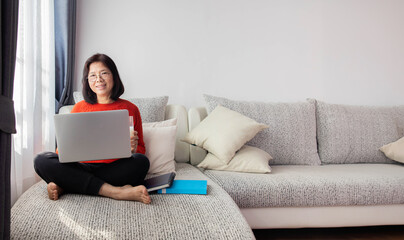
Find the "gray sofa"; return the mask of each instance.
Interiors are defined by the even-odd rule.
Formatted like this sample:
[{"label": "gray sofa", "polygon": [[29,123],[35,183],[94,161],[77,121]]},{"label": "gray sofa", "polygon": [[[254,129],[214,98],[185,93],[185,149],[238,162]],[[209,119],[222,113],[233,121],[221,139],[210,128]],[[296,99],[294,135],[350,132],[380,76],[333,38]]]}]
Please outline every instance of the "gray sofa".
[{"label": "gray sofa", "polygon": [[[192,108],[187,112],[183,106],[167,105],[164,119],[178,118],[177,143],[175,154],[177,179],[208,179],[208,192],[207,196],[189,195],[152,195],[152,205],[123,201],[117,201],[106,198],[69,194],[63,195],[57,202],[47,199],[45,182],[39,182],[21,196],[11,209],[11,235],[13,239],[200,239],[255,239],[251,229],[278,228],[329,227],[388,225],[404,225],[404,166],[387,159],[377,148],[404,136],[404,107],[371,107],[330,104],[313,100],[297,103],[268,103],[237,101],[205,95],[206,107]],[[218,104],[234,110],[270,126],[258,134],[248,144],[267,151],[273,158],[270,163],[273,172],[266,174],[231,172],[200,169],[196,167],[205,157],[207,151],[180,141],[187,132],[196,127]],[[152,122],[151,113],[159,110],[142,105],[140,114]],[[69,113],[71,106],[61,110]]]},{"label": "gray sofa", "polygon": [[[205,94],[206,107],[190,108],[189,113],[189,123],[190,131],[194,128],[218,105],[234,110],[259,122],[267,124],[269,128],[259,133],[246,144],[266,150],[274,158],[269,162],[273,172],[266,174],[204,170],[203,173],[221,186],[234,200],[253,229],[270,228],[337,227],[383,225],[404,225],[404,166],[385,157],[379,148],[404,136],[404,106],[390,107],[373,107],[330,104],[314,100],[296,103],[272,103],[237,101]],[[190,151],[192,165],[197,166],[204,158],[207,151],[192,145]]]},{"label": "gray sofa", "polygon": [[[151,194],[152,204],[146,205],[138,202],[113,200],[108,198],[73,194],[65,194],[57,201],[49,200],[47,196],[46,183],[42,181],[33,186],[22,195],[13,206],[11,210],[11,239],[18,239],[171,239],[255,239],[251,229],[235,203],[225,190],[189,163],[189,145],[179,141],[188,131],[187,111],[183,106],[175,105],[168,105],[163,113],[162,117],[166,119],[177,118],[177,142],[175,154],[177,179],[208,179],[208,195],[195,195],[175,194],[169,195]],[[163,120],[155,117],[154,113],[159,109],[143,101],[136,105],[142,105],[141,113],[145,120]],[[65,106],[59,113],[69,113],[72,106]]]}]

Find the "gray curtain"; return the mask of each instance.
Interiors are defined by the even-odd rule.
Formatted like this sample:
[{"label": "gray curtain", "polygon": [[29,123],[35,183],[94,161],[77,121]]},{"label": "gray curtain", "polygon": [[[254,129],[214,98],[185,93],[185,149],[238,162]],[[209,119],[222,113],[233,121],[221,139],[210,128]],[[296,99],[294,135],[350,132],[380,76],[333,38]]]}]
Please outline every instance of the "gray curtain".
[{"label": "gray curtain", "polygon": [[10,190],[11,147],[11,134],[16,133],[15,124],[15,116],[13,100],[13,88],[16,52],[18,24],[18,0],[1,0],[1,48],[0,53],[1,57],[0,72],[1,77],[0,92],[0,220],[1,224],[0,229],[0,239],[10,239],[10,203],[11,199]]},{"label": "gray curtain", "polygon": [[58,0],[54,2],[54,10],[55,46],[55,98],[56,104],[55,108],[57,113],[62,106],[66,105],[73,104],[73,90],[74,68],[75,41],[76,23],[76,0]]}]

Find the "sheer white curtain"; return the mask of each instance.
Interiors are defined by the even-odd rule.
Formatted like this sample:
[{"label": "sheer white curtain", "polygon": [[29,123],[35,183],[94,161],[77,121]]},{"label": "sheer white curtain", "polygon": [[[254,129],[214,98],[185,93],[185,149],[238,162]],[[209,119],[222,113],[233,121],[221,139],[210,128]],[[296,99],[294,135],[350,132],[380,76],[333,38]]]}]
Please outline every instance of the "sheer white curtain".
[{"label": "sheer white curtain", "polygon": [[16,119],[17,134],[13,135],[12,165],[11,174],[11,202],[13,205],[20,195],[31,186],[41,179],[36,175],[33,166],[33,160],[38,153],[45,151],[55,151],[55,139],[53,123],[53,116],[55,112],[55,88],[54,77],[55,73],[54,38],[53,12],[54,12],[53,0],[20,0],[17,52],[14,89],[14,99]]}]

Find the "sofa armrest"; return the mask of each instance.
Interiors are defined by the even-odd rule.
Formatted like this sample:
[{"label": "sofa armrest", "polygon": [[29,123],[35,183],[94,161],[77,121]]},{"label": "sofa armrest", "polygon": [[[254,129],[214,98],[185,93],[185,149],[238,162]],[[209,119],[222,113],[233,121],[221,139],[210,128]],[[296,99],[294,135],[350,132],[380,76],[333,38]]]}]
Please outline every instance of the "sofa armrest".
[{"label": "sofa armrest", "polygon": [[66,105],[62,107],[59,109],[59,114],[65,114],[70,113],[74,106],[75,105]]},{"label": "sofa armrest", "polygon": [[[207,112],[206,108],[202,107],[193,107],[195,108],[190,108],[188,112],[188,119],[189,131],[191,131],[208,115]],[[207,154],[207,151],[197,146],[190,145],[190,161],[192,165],[197,165],[201,162],[203,161]]]},{"label": "sofa armrest", "polygon": [[174,104],[170,104],[166,106],[165,115],[165,119],[168,119],[177,118],[177,129],[176,138],[175,157],[175,161],[178,162],[185,162],[183,163],[189,162],[189,157],[190,153],[189,144],[182,141],[181,141],[185,136],[188,132],[188,122],[187,111],[185,107],[181,105]]}]

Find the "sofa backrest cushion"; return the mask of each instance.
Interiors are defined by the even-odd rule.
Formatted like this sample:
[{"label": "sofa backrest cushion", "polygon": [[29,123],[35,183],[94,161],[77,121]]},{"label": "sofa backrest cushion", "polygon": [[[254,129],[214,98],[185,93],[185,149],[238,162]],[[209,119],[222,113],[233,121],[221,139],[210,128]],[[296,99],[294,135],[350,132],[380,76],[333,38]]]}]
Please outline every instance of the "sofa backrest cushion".
[{"label": "sofa backrest cushion", "polygon": [[313,101],[316,103],[317,121],[317,128],[319,155],[322,163],[331,164],[354,163],[392,163],[393,161],[387,158],[379,149],[382,146],[395,141],[404,136],[404,106],[388,107],[362,106],[355,106],[336,104],[330,104],[320,101]]},{"label": "sofa backrest cushion", "polygon": [[310,102],[288,103],[272,103],[241,101],[237,101],[205,94],[204,97],[208,113],[212,111],[217,105],[221,105],[225,107],[238,112],[258,122],[266,124],[270,127],[260,132],[251,140],[247,144],[251,146],[257,147],[269,153],[274,158],[270,161],[270,165],[288,164],[291,165],[320,165],[319,157],[317,152],[316,133],[315,104]]},{"label": "sofa backrest cushion", "polygon": [[[155,122],[162,121],[164,120],[165,112],[165,108],[168,102],[168,96],[159,96],[161,97],[139,98],[126,98],[126,100],[130,101],[138,107],[141,114],[142,120],[142,122]],[[74,92],[73,95],[75,103],[84,100],[84,99],[81,92]]]}]

